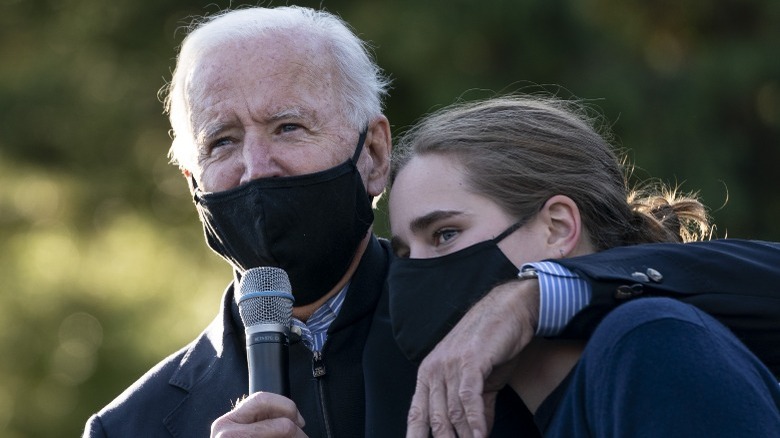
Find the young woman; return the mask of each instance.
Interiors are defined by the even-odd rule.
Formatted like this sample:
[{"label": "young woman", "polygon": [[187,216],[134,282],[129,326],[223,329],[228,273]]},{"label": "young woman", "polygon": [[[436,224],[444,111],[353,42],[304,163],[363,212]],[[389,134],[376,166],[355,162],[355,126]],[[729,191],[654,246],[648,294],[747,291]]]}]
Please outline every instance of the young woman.
[{"label": "young woman", "polygon": [[[583,109],[569,101],[524,97],[506,97],[448,107],[422,120],[401,139],[394,158],[389,201],[393,248],[399,258],[392,263],[389,277],[391,314],[397,342],[416,361],[437,343],[472,303],[495,285],[518,277],[536,277],[543,271],[550,281],[577,280],[573,273],[560,265],[533,262],[570,258],[620,246],[656,242],[682,243],[710,237],[711,230],[705,207],[693,196],[681,196],[669,189],[629,191],[622,163]],[[535,339],[516,361],[504,367],[510,372],[505,379],[532,412],[542,434],[550,436],[769,436],[780,434],[780,393],[776,379],[723,325],[689,305],[662,298],[646,298],[620,306],[602,321],[588,342]],[[662,282],[660,272],[638,272],[650,281]],[[621,291],[629,295],[641,293],[629,288]]]}]

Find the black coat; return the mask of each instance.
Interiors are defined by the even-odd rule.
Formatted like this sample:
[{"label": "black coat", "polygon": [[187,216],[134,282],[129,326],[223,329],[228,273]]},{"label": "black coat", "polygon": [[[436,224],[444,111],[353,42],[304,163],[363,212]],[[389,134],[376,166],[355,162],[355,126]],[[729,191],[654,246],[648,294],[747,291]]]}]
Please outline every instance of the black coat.
[{"label": "black coat", "polygon": [[[780,357],[780,244],[731,240],[682,245],[678,244],[626,247],[583,257],[558,261],[581,274],[592,284],[593,303],[574,318],[564,334],[571,337],[586,337],[611,308],[625,301],[643,296],[660,295],[671,296],[696,305],[720,318],[745,340],[748,346],[778,374]],[[388,243],[373,238],[352,281],[340,314],[329,329],[329,337],[323,352],[325,375],[319,378],[312,376],[312,354],[300,344],[291,346],[290,369],[292,396],[306,421],[306,432],[310,437],[403,436],[407,411],[415,383],[415,367],[403,357],[392,339],[385,282],[389,253]],[[248,391],[247,369],[242,328],[233,303],[232,285],[224,295],[220,314],[197,339],[156,366],[88,421],[84,437],[204,437],[209,435],[210,425]],[[513,393],[506,391],[500,395],[494,436],[521,436],[520,428],[534,427],[531,418]],[[637,272],[647,273],[650,267],[663,277],[645,280]],[[329,425],[327,431],[323,419],[327,417]]]},{"label": "black coat", "polygon": [[[90,419],[84,436],[135,437],[208,437],[212,421],[231,409],[235,402],[247,393],[248,382],[243,330],[233,298],[233,288],[231,284],[223,297],[220,314],[198,338],[186,347],[163,361],[148,372],[110,404]],[[306,421],[306,432],[310,437],[323,436],[344,437],[364,435],[365,412],[362,351],[373,343],[366,343],[370,333],[378,342],[385,339],[371,328],[381,295],[386,295],[384,281],[389,261],[388,246],[373,238],[351,282],[340,313],[329,329],[329,337],[322,353],[325,375],[315,379],[312,371],[313,355],[300,343],[290,346],[290,370],[291,394]],[[392,369],[385,378],[397,380],[396,390],[384,396],[398,405],[399,414],[409,403],[414,386],[414,368],[403,360],[399,368]],[[325,431],[323,419],[328,416],[330,432]]]}]

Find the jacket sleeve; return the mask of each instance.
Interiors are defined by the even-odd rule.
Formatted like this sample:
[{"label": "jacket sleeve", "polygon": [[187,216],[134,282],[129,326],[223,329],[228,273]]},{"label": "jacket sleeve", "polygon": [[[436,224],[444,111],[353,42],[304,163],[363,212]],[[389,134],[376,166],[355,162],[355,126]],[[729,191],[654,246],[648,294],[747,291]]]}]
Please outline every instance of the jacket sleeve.
[{"label": "jacket sleeve", "polygon": [[623,302],[650,296],[670,297],[694,305],[715,317],[728,327],[769,367],[776,376],[780,375],[780,243],[731,239],[682,244],[676,243],[646,244],[616,248],[585,256],[555,261],[577,273],[590,284],[592,293],[591,303],[573,318],[562,333],[562,337],[587,338],[608,312]]}]

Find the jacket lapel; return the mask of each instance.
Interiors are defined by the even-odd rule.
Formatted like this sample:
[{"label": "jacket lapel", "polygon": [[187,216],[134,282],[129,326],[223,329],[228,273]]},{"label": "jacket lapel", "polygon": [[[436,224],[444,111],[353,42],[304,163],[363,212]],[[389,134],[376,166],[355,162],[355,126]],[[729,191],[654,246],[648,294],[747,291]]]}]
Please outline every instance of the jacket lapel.
[{"label": "jacket lapel", "polygon": [[235,335],[236,330],[232,320],[233,290],[232,283],[224,295],[220,313],[188,350],[168,383],[182,391],[182,401],[163,421],[173,436],[188,437],[209,435],[212,421],[230,410],[240,398],[246,395],[248,386],[247,367],[242,345],[238,345],[244,337]]}]

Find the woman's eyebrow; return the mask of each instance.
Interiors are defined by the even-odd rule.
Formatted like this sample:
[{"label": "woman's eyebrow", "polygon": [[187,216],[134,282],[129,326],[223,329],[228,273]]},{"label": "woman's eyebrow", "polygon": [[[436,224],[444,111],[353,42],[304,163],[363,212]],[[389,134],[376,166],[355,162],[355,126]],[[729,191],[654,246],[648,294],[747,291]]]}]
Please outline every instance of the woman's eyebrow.
[{"label": "woman's eyebrow", "polygon": [[412,233],[416,233],[425,230],[432,224],[440,220],[456,216],[461,215],[462,211],[448,210],[436,210],[416,218],[409,223],[409,228]]}]

